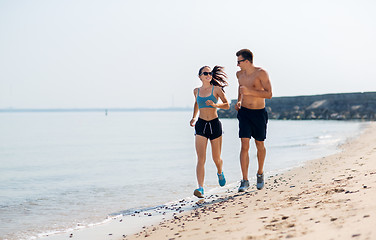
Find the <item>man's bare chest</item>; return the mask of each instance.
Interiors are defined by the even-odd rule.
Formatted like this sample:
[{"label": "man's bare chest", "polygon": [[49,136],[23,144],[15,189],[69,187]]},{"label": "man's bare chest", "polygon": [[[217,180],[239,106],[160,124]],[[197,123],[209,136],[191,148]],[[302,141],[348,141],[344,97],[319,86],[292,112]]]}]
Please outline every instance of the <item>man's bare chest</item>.
[{"label": "man's bare chest", "polygon": [[239,83],[241,86],[245,86],[250,87],[257,88],[261,86],[259,78],[256,76],[240,76],[239,79]]}]

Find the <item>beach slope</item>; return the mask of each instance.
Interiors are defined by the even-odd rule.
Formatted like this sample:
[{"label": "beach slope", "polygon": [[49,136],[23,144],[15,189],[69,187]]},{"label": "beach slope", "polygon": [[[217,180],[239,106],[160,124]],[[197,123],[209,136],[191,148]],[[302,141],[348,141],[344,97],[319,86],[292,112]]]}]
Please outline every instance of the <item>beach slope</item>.
[{"label": "beach slope", "polygon": [[341,147],[343,151],[337,154],[308,162],[303,166],[272,177],[268,178],[264,189],[259,191],[254,189],[244,194],[232,193],[227,199],[200,207],[190,212],[180,214],[171,219],[149,227],[134,235],[123,237],[122,239],[188,239],[283,239],[287,238],[302,239],[376,239],[376,123],[372,122],[362,134],[355,139],[351,139]]}]

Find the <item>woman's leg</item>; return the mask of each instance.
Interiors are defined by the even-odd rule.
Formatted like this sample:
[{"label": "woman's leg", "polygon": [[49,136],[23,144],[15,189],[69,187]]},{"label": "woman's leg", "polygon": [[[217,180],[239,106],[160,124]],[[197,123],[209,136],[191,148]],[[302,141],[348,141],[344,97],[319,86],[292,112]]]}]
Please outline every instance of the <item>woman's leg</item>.
[{"label": "woman's leg", "polygon": [[223,162],[221,158],[222,139],[222,136],[219,137],[215,139],[211,140],[212,156],[214,162],[217,168],[218,174],[221,174],[222,172]]},{"label": "woman's leg", "polygon": [[197,159],[196,174],[199,187],[203,187],[205,174],[205,173],[206,151],[208,139],[205,137],[198,135],[196,135],[195,142],[197,157]]}]

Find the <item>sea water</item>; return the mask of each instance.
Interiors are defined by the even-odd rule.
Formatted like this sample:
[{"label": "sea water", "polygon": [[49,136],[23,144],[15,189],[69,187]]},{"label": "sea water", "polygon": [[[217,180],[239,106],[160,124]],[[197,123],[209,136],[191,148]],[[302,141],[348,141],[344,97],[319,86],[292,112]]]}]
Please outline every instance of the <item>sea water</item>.
[{"label": "sea water", "polygon": [[[152,207],[190,196],[197,186],[195,173],[196,157],[194,145],[194,129],[188,125],[192,114],[188,111],[137,111],[111,112],[106,113],[102,112],[24,112],[0,113],[0,239],[31,239],[46,233],[59,233],[79,226],[83,227],[102,222],[109,216],[119,213],[130,213],[134,210]],[[289,121],[269,120],[266,143],[267,153],[264,170],[268,176],[302,164],[306,161],[339,152],[338,146],[347,139],[356,137],[367,123],[351,121]],[[224,129],[222,156],[224,163],[224,171],[228,184],[236,185],[241,178],[239,159],[240,143],[238,136],[238,119],[221,119]],[[209,142],[207,155],[205,185],[205,190],[215,192],[218,187],[215,165],[212,161]],[[257,169],[257,162],[254,143],[250,151],[250,177],[254,176]]]}]

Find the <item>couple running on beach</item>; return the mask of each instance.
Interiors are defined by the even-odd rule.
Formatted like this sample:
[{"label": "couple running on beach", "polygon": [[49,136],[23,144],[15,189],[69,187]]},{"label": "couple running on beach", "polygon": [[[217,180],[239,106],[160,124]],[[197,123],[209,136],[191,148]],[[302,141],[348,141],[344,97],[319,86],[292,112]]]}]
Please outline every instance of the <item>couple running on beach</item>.
[{"label": "couple running on beach", "polygon": [[[264,141],[266,138],[266,132],[268,117],[265,107],[265,98],[270,99],[272,96],[271,84],[267,72],[261,68],[253,66],[253,55],[251,51],[247,49],[242,49],[236,53],[237,59],[237,65],[241,68],[236,74],[239,84],[237,101],[235,108],[238,112],[237,116],[239,123],[239,137],[241,140],[240,163],[243,178],[240,183],[239,192],[245,192],[249,187],[248,173],[250,140],[253,136],[257,150],[258,168],[257,175],[257,189],[262,189],[264,185],[264,176],[263,169],[266,152]],[[226,180],[223,171],[223,162],[221,158],[222,136],[222,125],[218,118],[217,108],[226,109],[231,108],[224,93],[224,87],[228,85],[226,80],[227,76],[221,66],[215,66],[212,71],[209,66],[204,66],[199,70],[198,74],[203,86],[194,89],[195,102],[193,112],[193,116],[190,122],[190,126],[195,127],[195,144],[197,156],[197,161],[196,172],[198,184],[198,188],[194,190],[194,195],[200,198],[204,198],[204,184],[206,153],[208,139],[210,140],[213,160],[217,168],[218,181],[220,186],[225,186]],[[218,98],[223,102],[218,104]],[[199,117],[196,122],[196,117],[199,112]]]}]

